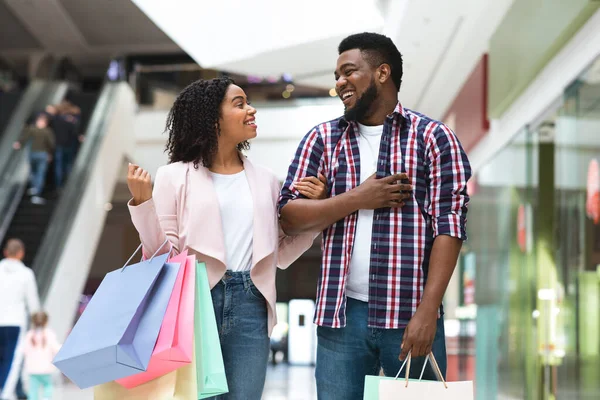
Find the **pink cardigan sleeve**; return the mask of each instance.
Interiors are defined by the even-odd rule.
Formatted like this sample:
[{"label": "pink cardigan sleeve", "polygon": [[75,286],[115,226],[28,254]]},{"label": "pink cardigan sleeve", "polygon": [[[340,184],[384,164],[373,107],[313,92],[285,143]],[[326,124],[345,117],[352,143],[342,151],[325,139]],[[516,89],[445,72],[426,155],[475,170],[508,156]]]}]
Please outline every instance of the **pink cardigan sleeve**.
[{"label": "pink cardigan sleeve", "polygon": [[[128,206],[133,223],[139,234],[141,242],[143,246],[143,252],[145,257],[150,257],[156,252],[163,254],[169,251],[172,245],[174,254],[179,254],[179,238],[177,212],[177,203],[176,192],[169,180],[168,176],[165,172],[165,167],[160,167],[157,172],[153,190],[153,197],[149,200],[139,205],[135,206],[131,205],[132,199],[128,204]],[[163,245],[168,238],[168,243]]]},{"label": "pink cardigan sleeve", "polygon": [[[320,233],[308,233],[295,236],[288,236],[284,233],[279,224],[279,240],[277,266],[281,269],[286,269],[312,246],[314,240]],[[280,186],[276,178],[274,176],[273,185],[275,204],[276,204],[279,197]]]}]

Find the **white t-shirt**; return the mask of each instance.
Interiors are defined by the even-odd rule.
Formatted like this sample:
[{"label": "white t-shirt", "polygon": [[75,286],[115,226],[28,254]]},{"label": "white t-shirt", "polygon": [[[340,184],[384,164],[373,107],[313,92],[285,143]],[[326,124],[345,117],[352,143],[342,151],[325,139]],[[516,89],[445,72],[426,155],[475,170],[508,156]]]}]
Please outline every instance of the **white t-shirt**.
[{"label": "white t-shirt", "polygon": [[236,174],[226,175],[211,173],[214,186],[219,202],[226,255],[227,269],[234,271],[245,271],[250,270],[252,266],[253,244],[253,200],[245,172],[244,170]]},{"label": "white t-shirt", "polygon": [[29,320],[29,315],[40,310],[40,304],[35,277],[33,271],[25,266],[22,262],[14,259],[3,259],[0,263],[0,326],[16,326],[24,328]]},{"label": "white t-shirt", "polygon": [[[374,210],[365,210],[361,209],[358,213],[358,217],[355,237],[352,255],[347,280],[346,296],[362,301],[367,302],[369,298],[369,275],[372,233]],[[359,124],[359,137],[358,137],[360,157],[360,183],[362,183],[376,172],[380,144],[383,131],[383,125],[377,126],[367,126]]]}]

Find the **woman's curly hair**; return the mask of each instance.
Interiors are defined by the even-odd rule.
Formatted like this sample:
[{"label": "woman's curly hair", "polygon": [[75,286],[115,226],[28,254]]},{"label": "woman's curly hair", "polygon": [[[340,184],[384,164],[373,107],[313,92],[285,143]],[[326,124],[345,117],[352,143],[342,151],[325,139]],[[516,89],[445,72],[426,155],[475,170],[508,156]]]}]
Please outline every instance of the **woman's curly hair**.
[{"label": "woman's curly hair", "polygon": [[[169,163],[181,162],[193,162],[196,169],[201,164],[207,168],[211,167],[218,148],[218,137],[220,133],[219,119],[220,115],[220,108],[228,88],[234,81],[227,77],[208,80],[198,80],[189,85],[179,94],[172,107],[167,118],[166,129],[169,135],[166,148],[169,158]],[[245,141],[238,145],[238,150],[248,150],[249,142]]]}]

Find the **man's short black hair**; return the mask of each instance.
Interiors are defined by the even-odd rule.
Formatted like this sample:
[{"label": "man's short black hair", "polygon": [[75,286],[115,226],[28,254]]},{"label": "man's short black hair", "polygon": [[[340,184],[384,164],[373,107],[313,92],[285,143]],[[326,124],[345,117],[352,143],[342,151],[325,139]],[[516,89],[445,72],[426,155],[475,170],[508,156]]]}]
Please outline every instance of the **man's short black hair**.
[{"label": "man's short black hair", "polygon": [[391,77],[398,91],[400,89],[403,73],[403,69],[402,56],[396,46],[391,39],[383,35],[376,33],[365,32],[365,33],[354,34],[345,38],[339,45],[338,50],[338,55],[350,50],[355,49],[359,49],[369,64],[374,67],[377,67],[384,63],[390,65],[391,69]]}]

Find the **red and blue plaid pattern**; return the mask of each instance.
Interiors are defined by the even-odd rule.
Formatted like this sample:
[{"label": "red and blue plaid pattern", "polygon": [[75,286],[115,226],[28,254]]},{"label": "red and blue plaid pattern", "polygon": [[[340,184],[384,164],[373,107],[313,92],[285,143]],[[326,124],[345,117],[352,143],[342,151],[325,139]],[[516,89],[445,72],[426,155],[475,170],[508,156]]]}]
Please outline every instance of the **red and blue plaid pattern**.
[{"label": "red and blue plaid pattern", "polygon": [[[377,174],[379,178],[402,172],[407,173],[414,188],[413,195],[402,208],[383,208],[375,210],[371,245],[368,326],[377,328],[394,329],[405,327],[420,303],[428,273],[429,259],[434,239],[437,235],[448,235],[466,240],[465,227],[468,201],[467,182],[471,175],[471,169],[466,155],[454,133],[443,124],[399,105],[385,121],[377,165]],[[279,211],[290,201],[303,196],[292,186],[294,182],[306,176],[317,176],[320,172],[327,177],[331,197],[342,194],[356,187],[360,180],[360,162],[357,124],[341,118],[315,126],[304,138],[299,146],[282,189],[279,204]],[[358,213],[353,213],[324,230],[322,241],[322,267],[318,283],[315,321],[317,325],[336,328],[345,326],[346,280],[354,243]]]}]

